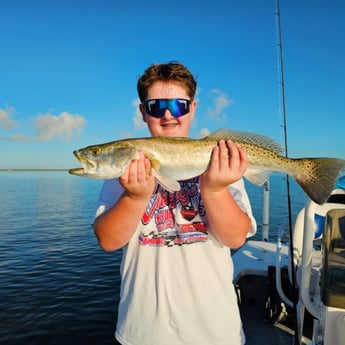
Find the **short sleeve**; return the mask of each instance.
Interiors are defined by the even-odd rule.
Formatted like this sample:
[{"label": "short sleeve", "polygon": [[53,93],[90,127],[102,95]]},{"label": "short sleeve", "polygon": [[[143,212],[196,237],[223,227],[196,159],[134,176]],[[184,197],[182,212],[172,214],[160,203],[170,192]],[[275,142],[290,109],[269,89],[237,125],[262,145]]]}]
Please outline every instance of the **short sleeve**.
[{"label": "short sleeve", "polygon": [[119,182],[118,179],[110,179],[104,181],[99,197],[97,202],[95,218],[99,216],[108,209],[112,207],[120,197],[123,192],[123,188]]},{"label": "short sleeve", "polygon": [[256,221],[253,215],[251,206],[247,192],[246,192],[243,179],[240,180],[230,185],[229,188],[235,200],[242,210],[247,213],[251,220],[251,226],[247,236],[248,237],[254,236],[257,230],[257,226]]}]

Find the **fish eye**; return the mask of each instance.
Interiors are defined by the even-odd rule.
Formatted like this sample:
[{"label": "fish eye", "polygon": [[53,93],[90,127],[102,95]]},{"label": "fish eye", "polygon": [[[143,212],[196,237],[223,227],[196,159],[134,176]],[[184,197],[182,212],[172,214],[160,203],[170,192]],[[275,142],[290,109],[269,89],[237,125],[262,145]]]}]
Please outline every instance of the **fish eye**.
[{"label": "fish eye", "polygon": [[91,154],[94,156],[98,156],[101,152],[101,150],[100,149],[96,147],[97,148],[92,148],[91,150]]}]

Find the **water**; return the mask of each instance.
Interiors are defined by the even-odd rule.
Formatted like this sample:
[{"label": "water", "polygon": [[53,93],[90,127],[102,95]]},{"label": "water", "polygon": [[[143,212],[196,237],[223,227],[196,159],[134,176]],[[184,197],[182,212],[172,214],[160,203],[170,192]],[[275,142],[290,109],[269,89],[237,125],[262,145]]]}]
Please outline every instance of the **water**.
[{"label": "water", "polygon": [[[37,345],[74,344],[117,344],[113,336],[116,319],[120,280],[119,271],[121,252],[105,253],[99,248],[91,227],[96,201],[101,187],[102,181],[78,178],[63,172],[0,172],[0,179],[0,235],[0,344]],[[286,197],[282,190],[281,178],[275,175],[271,180],[271,238],[276,239],[276,230],[282,222],[286,222]],[[253,210],[259,224],[261,220],[262,189],[247,183],[248,193],[251,199]],[[306,197],[296,184],[292,183],[293,215],[305,204]],[[284,212],[283,219],[272,212]],[[256,238],[261,238],[260,227]]]}]

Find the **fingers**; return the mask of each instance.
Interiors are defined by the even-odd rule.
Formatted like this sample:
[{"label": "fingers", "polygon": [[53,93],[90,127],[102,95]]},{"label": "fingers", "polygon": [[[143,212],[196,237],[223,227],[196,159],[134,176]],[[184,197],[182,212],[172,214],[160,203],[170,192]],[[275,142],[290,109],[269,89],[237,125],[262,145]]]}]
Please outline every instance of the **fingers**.
[{"label": "fingers", "polygon": [[241,148],[240,145],[233,143],[230,139],[225,142],[228,152],[228,156],[227,160],[229,168],[233,171],[238,171],[241,175],[242,176],[246,170],[248,166],[248,157],[244,149]]},{"label": "fingers", "polygon": [[249,159],[245,150],[238,145],[237,146],[238,151],[240,162],[241,162],[240,169],[241,175],[243,176],[247,169],[249,164]]},{"label": "fingers", "polygon": [[155,180],[153,174],[150,160],[146,158],[143,152],[139,152],[139,158],[132,160],[126,169],[124,174],[118,178],[127,195],[133,198],[144,200],[148,200],[152,193],[154,189],[155,185]]},{"label": "fingers", "polygon": [[147,158],[145,156],[144,161],[145,174],[149,177],[153,176],[152,175],[152,168],[151,161]]},{"label": "fingers", "polygon": [[223,151],[224,152],[222,156],[223,160],[223,164],[224,168],[230,168],[234,171],[237,171],[239,167],[240,163],[240,157],[237,146],[230,140],[228,140],[222,142],[220,148],[221,146],[221,151]]},{"label": "fingers", "polygon": [[125,173],[120,177],[120,181],[121,181],[126,184],[130,183],[133,184],[139,184],[142,182],[146,181],[151,178],[152,175],[151,162],[147,159],[142,151],[139,151],[139,158],[137,159],[133,159],[130,163],[126,169]]},{"label": "fingers", "polygon": [[246,152],[239,145],[234,143],[230,140],[220,140],[217,146],[213,150],[210,167],[208,168],[212,171],[220,173],[222,171],[230,173],[233,175],[240,175],[240,177],[244,174],[248,166],[248,158]]},{"label": "fingers", "polygon": [[150,178],[151,174],[151,164],[149,160],[147,159],[142,151],[139,151],[139,159],[136,159],[131,162],[129,166],[129,171],[128,176],[130,181],[135,181],[139,183],[147,180],[147,178]]}]

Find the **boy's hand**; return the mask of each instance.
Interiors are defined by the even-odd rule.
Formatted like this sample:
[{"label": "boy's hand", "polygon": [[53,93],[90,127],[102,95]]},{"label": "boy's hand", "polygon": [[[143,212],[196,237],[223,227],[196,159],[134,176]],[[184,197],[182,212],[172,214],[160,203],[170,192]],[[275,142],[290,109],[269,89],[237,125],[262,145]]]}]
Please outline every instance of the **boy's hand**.
[{"label": "boy's hand", "polygon": [[229,185],[241,179],[245,172],[248,166],[248,158],[244,150],[239,146],[235,144],[230,140],[224,141],[225,140],[220,140],[217,146],[213,150],[209,166],[207,170],[200,176],[200,185],[203,190],[214,191],[219,191],[225,189]]},{"label": "boy's hand", "polygon": [[136,159],[131,162],[123,175],[119,177],[119,181],[130,197],[141,198],[149,198],[154,190],[155,185],[155,181],[153,176],[151,163],[149,159],[147,159],[141,150],[139,159]]}]

